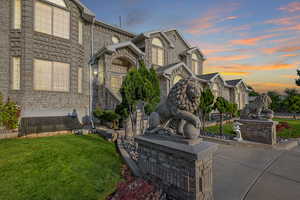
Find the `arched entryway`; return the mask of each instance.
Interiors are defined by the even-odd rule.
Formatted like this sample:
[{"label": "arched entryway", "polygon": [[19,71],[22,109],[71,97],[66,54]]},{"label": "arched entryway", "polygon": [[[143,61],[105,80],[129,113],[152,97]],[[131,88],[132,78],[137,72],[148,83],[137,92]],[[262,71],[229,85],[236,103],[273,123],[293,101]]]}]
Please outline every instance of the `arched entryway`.
[{"label": "arched entryway", "polygon": [[124,57],[120,57],[112,60],[111,68],[109,70],[111,75],[110,76],[110,85],[112,90],[115,94],[119,94],[119,91],[122,85],[122,83],[126,75],[131,68],[134,67],[134,64],[128,59]]}]

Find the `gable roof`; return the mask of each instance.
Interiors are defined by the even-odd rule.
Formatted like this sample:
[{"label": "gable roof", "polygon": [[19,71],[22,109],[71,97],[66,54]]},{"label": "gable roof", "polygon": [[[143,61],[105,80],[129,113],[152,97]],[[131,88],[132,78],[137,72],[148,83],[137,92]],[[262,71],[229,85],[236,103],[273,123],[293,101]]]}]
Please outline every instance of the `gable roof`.
[{"label": "gable roof", "polygon": [[243,79],[236,79],[232,80],[228,80],[225,82],[229,85],[233,86],[237,86],[242,80]]},{"label": "gable roof", "polygon": [[107,46],[106,46],[102,48],[93,56],[92,57],[90,61],[91,64],[95,64],[96,60],[102,55],[105,53],[107,53],[111,54],[116,52],[117,50],[118,49],[127,47],[129,48],[139,56],[144,56],[145,54],[137,47],[130,41],[125,41],[127,42],[124,42]]},{"label": "gable roof", "polygon": [[173,71],[174,70],[181,66],[185,68],[191,76],[194,76],[193,72],[188,68],[184,62],[176,62],[178,63],[174,63],[169,65],[163,66],[157,69],[158,74],[165,75],[170,75]]},{"label": "gable roof", "polygon": [[195,51],[197,51],[199,53],[203,60],[205,60],[205,59],[204,55],[198,47],[192,47],[182,52],[181,55],[190,54],[191,54]]},{"label": "gable roof", "polygon": [[91,16],[95,16],[95,14],[88,8],[83,4],[79,1],[81,0],[73,0],[73,2],[74,2],[82,9],[83,13]]},{"label": "gable roof", "polygon": [[164,31],[160,30],[155,30],[153,31],[144,32],[138,35],[132,40],[133,42],[138,41],[142,38],[150,38],[151,35],[155,33],[160,33],[167,42],[173,49],[176,46],[173,43],[168,37],[165,33]]},{"label": "gable roof", "polygon": [[219,73],[209,73],[211,74],[207,74],[197,75],[198,78],[203,79],[209,81],[210,81],[216,77],[219,76]]}]

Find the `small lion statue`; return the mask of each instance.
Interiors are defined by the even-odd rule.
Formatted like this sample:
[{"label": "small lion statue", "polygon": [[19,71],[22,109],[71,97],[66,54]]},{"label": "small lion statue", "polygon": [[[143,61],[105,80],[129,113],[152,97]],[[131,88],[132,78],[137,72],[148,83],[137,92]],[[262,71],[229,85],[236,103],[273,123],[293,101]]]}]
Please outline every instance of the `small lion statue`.
[{"label": "small lion statue", "polygon": [[241,112],[241,119],[272,119],[274,114],[274,112],[273,111],[269,109],[269,107],[272,102],[271,98],[266,94],[259,95],[261,96],[256,97],[255,101],[247,105],[246,106]]},{"label": "small lion statue", "polygon": [[167,128],[168,124],[171,120],[177,120],[179,121],[176,132],[180,135],[184,135],[184,128],[187,122],[189,126],[192,125],[197,129],[200,128],[200,121],[198,117],[193,113],[198,109],[200,94],[201,96],[201,90],[199,82],[196,78],[186,78],[188,79],[183,79],[176,83],[170,91],[165,101],[160,104],[157,108],[155,112],[150,115],[148,133],[153,133],[161,129]]}]

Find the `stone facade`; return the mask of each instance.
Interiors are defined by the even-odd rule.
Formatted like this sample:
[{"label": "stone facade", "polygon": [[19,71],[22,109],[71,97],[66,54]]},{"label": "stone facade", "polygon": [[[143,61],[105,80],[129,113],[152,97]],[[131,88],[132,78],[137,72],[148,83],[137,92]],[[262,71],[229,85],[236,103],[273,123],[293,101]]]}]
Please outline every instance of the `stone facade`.
[{"label": "stone facade", "polygon": [[[100,106],[106,109],[114,109],[117,104],[120,103],[120,97],[116,94],[112,92],[111,79],[112,61],[117,58],[121,58],[131,63],[132,67],[138,67],[139,60],[143,59],[148,67],[156,67],[161,80],[162,100],[174,83],[174,77],[177,75],[185,78],[189,76],[201,75],[203,71],[204,56],[198,48],[192,47],[187,43],[177,30],[173,29],[169,30],[162,30],[142,33],[137,35],[117,27],[109,25],[95,19],[95,15],[78,0],[64,0],[67,6],[66,10],[70,11],[70,38],[66,39],[60,38],[52,35],[36,32],[34,28],[34,16],[35,2],[41,1],[47,4],[47,1],[41,0],[22,0],[21,9],[21,29],[16,30],[12,28],[13,15],[13,1],[0,0],[1,5],[0,12],[0,91],[4,96],[6,100],[8,97],[19,104],[22,108],[22,117],[64,116],[71,112],[75,109],[81,118],[90,114],[92,107]],[[57,62],[62,62],[70,64],[70,77],[69,82],[70,86],[68,92],[38,91],[34,89],[33,78],[33,65],[34,59],[42,59]],[[20,90],[11,90],[11,78],[12,74],[11,69],[13,56],[21,57]],[[163,67],[152,64],[152,42],[153,38],[159,38],[163,45],[164,63]],[[78,67],[83,68],[82,93],[78,93]],[[78,24],[79,20],[83,22],[83,45],[79,44],[78,39],[79,32]],[[198,74],[194,74],[192,70],[192,54],[196,54],[197,58]],[[104,82],[99,84],[99,62],[103,60]],[[203,80],[203,88],[213,83],[208,80]],[[119,44],[114,44],[112,38],[116,36],[119,40]],[[232,92],[228,92],[233,96],[236,95]]]},{"label": "stone facade", "polygon": [[246,140],[268,144],[273,145],[277,143],[276,134],[276,125],[279,123],[275,121],[253,120],[239,120],[239,121],[242,125],[240,126],[241,130],[242,138]]},{"label": "stone facade", "polygon": [[141,171],[143,176],[159,186],[171,197],[180,200],[213,200],[212,181],[212,154],[217,148],[216,144],[205,142],[201,142],[197,144],[191,145],[170,141],[166,139],[165,140],[151,136],[138,136],[135,140],[137,141],[139,150],[138,166]]}]

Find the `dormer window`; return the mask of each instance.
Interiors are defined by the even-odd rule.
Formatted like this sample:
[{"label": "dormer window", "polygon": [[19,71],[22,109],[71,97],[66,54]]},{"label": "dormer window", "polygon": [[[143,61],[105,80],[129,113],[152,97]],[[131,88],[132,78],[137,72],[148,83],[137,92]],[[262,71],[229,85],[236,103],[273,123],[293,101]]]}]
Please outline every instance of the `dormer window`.
[{"label": "dormer window", "polygon": [[55,4],[62,7],[66,8],[66,4],[65,4],[64,0],[45,0],[51,3]]},{"label": "dormer window", "polygon": [[199,61],[198,57],[194,52],[192,55],[192,71],[197,75],[199,73],[199,69],[198,65]]},{"label": "dormer window", "polygon": [[164,46],[162,42],[159,38],[153,38],[152,41],[152,64],[162,66],[164,65]]},{"label": "dormer window", "polygon": [[115,44],[120,43],[120,39],[116,36],[112,36],[112,40],[113,44]]}]

